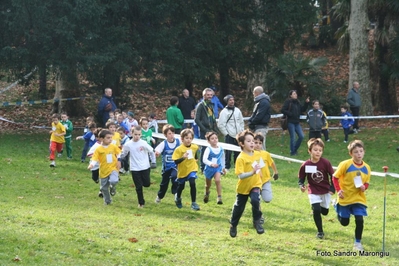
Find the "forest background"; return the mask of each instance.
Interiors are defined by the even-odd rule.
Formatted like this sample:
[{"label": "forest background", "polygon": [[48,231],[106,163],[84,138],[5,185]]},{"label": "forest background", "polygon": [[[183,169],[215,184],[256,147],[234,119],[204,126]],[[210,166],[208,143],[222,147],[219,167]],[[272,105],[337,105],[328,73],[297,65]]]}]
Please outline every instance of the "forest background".
[{"label": "forest background", "polygon": [[2,88],[16,80],[20,80],[20,86],[0,93],[0,101],[8,102],[77,97],[89,97],[81,100],[60,102],[35,106],[9,106],[1,108],[0,115],[29,125],[48,123],[47,119],[52,112],[66,111],[77,123],[83,117],[95,112],[97,102],[105,87],[111,87],[119,107],[123,109],[133,109],[138,116],[154,113],[161,119],[168,105],[168,96],[177,95],[186,87],[198,100],[203,89],[213,84],[218,88],[220,98],[230,93],[236,96],[237,102],[246,115],[250,113],[252,101],[251,91],[255,85],[262,85],[271,97],[276,113],[289,90],[296,89],[300,97],[309,95],[320,100],[328,114],[339,114],[339,105],[345,102],[345,96],[353,80],[360,81],[363,104],[361,114],[394,114],[398,111],[397,80],[399,76],[399,43],[397,23],[399,8],[397,1],[278,1],[255,1],[247,0],[236,3],[229,1],[111,1],[38,1],[8,0],[1,3],[0,50],[0,61]]}]

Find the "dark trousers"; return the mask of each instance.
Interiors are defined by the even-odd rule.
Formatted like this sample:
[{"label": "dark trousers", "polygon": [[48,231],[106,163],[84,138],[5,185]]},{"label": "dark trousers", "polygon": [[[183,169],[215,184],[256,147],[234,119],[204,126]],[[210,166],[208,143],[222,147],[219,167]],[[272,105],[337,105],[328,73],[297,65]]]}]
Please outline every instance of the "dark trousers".
[{"label": "dark trousers", "polygon": [[92,173],[92,180],[96,183],[100,182],[99,181],[99,169],[95,170],[93,170]]},{"label": "dark trousers", "polygon": [[172,194],[176,194],[177,193],[177,189],[178,183],[175,181],[177,177],[176,174],[176,169],[171,168],[171,169],[168,170],[162,173],[162,179],[160,184],[160,188],[157,194],[160,199],[163,199],[167,191],[169,185],[169,181],[171,184],[171,192]]},{"label": "dark trousers", "polygon": [[309,131],[309,139],[314,138],[321,138],[321,131]]},{"label": "dark trousers", "polygon": [[[226,169],[230,169],[231,167],[231,155],[233,152],[234,164],[235,165],[236,160],[240,152],[232,151],[225,149],[225,167]],[[238,146],[239,146],[237,140],[229,135],[226,135],[225,138],[225,143],[232,144]]]},{"label": "dark trousers", "polygon": [[348,141],[348,136],[349,134],[353,134],[354,132],[355,131],[351,130],[351,128],[343,128],[344,132],[345,139],[343,140]]},{"label": "dark trousers", "polygon": [[81,160],[84,161],[87,155],[89,148],[89,140],[85,141],[87,140],[84,140],[85,142],[84,146],[82,151]]},{"label": "dark trousers", "polygon": [[130,151],[121,161],[121,168],[125,170],[126,171],[130,170],[129,169],[130,155]]},{"label": "dark trousers", "polygon": [[137,198],[138,196],[138,202],[140,205],[144,205],[145,203],[144,197],[143,194],[143,187],[149,187],[150,185],[150,168],[147,168],[149,169],[138,171],[132,171],[132,177],[134,184],[136,188]]},{"label": "dark trousers", "polygon": [[[196,202],[196,183],[195,178],[189,178],[188,181],[190,185],[190,193],[192,202]],[[184,190],[186,181],[181,182],[177,181],[178,184],[177,189],[177,198],[181,198],[182,191]]]},{"label": "dark trousers", "polygon": [[248,198],[250,198],[250,202],[252,206],[252,210],[253,222],[257,221],[262,217],[262,213],[260,209],[260,188],[253,188],[250,193],[249,195],[237,194],[236,199],[236,201],[233,207],[232,214],[232,216],[230,222],[233,227],[237,226],[242,215],[245,209],[245,208]]},{"label": "dark trousers", "polygon": [[324,136],[325,141],[329,140],[329,130],[327,129],[322,129],[322,133]]},{"label": "dark trousers", "polygon": [[[350,109],[352,113],[353,116],[355,117],[359,116],[360,107],[350,107]],[[359,119],[357,118],[354,119],[353,129],[359,129],[358,122]]]}]

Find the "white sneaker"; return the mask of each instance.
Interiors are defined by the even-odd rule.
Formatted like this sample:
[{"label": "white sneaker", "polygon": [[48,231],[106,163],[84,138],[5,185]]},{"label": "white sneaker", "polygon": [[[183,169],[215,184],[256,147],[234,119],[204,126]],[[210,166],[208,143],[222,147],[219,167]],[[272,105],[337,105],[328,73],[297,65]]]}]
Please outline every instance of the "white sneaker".
[{"label": "white sneaker", "polygon": [[156,202],[157,204],[161,202],[161,199],[157,196],[155,200],[155,204]]},{"label": "white sneaker", "polygon": [[118,171],[123,174],[126,173],[125,169],[122,168]]},{"label": "white sneaker", "polygon": [[50,164],[50,167],[55,167],[56,165],[54,160],[52,160]]},{"label": "white sneaker", "polygon": [[343,143],[347,143],[347,141],[343,141]]},{"label": "white sneaker", "polygon": [[58,153],[57,156],[58,157],[62,157],[62,153]]},{"label": "white sneaker", "polygon": [[360,251],[364,251],[364,249],[361,243],[359,242],[355,242],[354,245],[354,250]]},{"label": "white sneaker", "polygon": [[354,131],[354,134],[358,134],[358,130],[356,129],[352,130]]}]

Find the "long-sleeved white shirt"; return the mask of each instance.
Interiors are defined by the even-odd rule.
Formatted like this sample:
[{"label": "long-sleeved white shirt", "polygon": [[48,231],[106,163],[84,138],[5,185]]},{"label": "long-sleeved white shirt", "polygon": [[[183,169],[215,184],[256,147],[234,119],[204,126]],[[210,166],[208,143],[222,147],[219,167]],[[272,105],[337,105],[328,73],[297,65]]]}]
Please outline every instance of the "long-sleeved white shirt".
[{"label": "long-sleeved white shirt", "polygon": [[152,147],[145,141],[140,139],[139,141],[135,142],[132,140],[127,141],[124,145],[122,151],[121,158],[125,158],[130,151],[130,158],[129,156],[130,166],[130,170],[133,171],[138,171],[145,170],[149,168],[150,168],[149,155],[151,158],[155,158],[155,155]]}]

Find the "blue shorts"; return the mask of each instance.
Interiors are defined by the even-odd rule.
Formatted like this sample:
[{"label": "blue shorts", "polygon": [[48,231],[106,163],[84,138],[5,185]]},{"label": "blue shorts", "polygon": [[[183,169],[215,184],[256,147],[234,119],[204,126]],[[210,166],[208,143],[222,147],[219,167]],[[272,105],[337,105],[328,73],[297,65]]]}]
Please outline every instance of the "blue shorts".
[{"label": "blue shorts", "polygon": [[351,204],[346,206],[342,206],[338,204],[335,205],[335,209],[338,215],[343,218],[350,218],[350,215],[367,216],[367,208],[366,206],[362,204],[357,203],[355,204]]},{"label": "blue shorts", "polygon": [[197,179],[197,174],[196,176],[197,172],[195,171],[191,172],[187,177],[183,178],[176,178],[176,180],[175,181],[181,184],[184,183],[190,179]]}]

